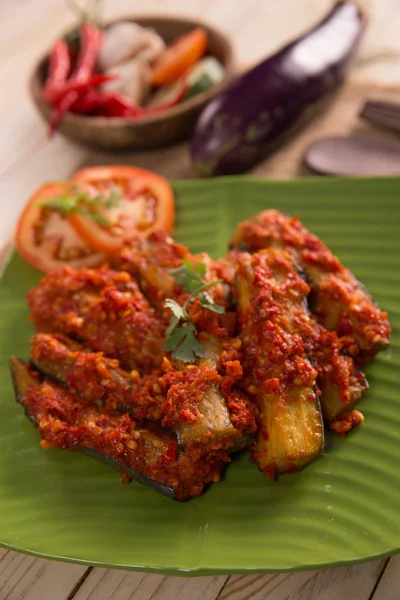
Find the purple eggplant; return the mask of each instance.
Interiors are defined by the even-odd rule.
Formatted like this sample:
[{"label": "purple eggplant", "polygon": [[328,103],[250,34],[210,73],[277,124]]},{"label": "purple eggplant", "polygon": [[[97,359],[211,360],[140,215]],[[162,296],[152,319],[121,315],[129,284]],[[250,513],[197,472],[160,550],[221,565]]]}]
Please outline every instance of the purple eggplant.
[{"label": "purple eggplant", "polygon": [[194,167],[201,176],[212,176],[245,172],[264,158],[281,142],[290,126],[294,125],[307,107],[321,99],[341,82],[356,51],[367,22],[366,17],[356,1],[339,1],[326,18],[313,29],[252,69],[237,79],[224,91],[215,97],[202,112],[195,129],[191,150]]}]

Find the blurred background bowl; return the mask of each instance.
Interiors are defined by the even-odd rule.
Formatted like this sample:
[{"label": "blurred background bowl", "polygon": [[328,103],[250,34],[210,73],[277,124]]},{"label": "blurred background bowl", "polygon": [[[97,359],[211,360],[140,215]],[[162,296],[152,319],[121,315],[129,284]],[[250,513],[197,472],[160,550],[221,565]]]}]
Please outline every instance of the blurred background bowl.
[{"label": "blurred background bowl", "polygon": [[[178,37],[198,27],[204,28],[208,36],[208,54],[218,59],[225,68],[224,80],[192,98],[159,114],[151,115],[132,120],[92,116],[84,116],[68,112],[66,113],[57,131],[72,141],[97,149],[114,150],[156,148],[177,142],[186,138],[191,134],[198,116],[207,103],[224,88],[232,74],[233,66],[232,45],[226,36],[212,27],[196,20],[173,17],[124,17],[110,22],[106,26],[123,21],[131,21],[147,28],[153,28],[168,44]],[[53,108],[42,99],[42,89],[46,76],[49,57],[48,54],[39,61],[31,77],[30,89],[35,104],[42,117],[48,122]]]}]

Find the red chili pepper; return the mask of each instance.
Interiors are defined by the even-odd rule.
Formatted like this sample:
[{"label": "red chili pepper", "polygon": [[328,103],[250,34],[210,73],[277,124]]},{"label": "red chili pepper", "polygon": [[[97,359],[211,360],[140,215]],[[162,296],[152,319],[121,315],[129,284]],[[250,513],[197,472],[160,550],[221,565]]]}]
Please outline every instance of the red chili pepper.
[{"label": "red chili pepper", "polygon": [[[71,62],[69,56],[69,51],[68,46],[65,41],[61,40],[55,44],[52,54],[48,81],[43,92],[43,96],[46,101],[50,103],[54,103],[61,99],[62,96],[73,90],[78,90],[88,85],[92,77],[92,85],[96,85],[95,77],[99,77],[97,84],[104,82],[108,76],[103,75],[95,76],[93,74],[97,57],[100,50],[102,39],[102,32],[90,22],[85,22],[80,28],[81,47],[76,68],[67,82],[66,80]],[[65,64],[69,64],[67,72]]]},{"label": "red chili pepper", "polygon": [[97,90],[90,90],[85,94],[80,96],[74,103],[71,108],[71,112],[72,111],[79,114],[90,114],[96,109],[104,103],[104,94],[103,94]]},{"label": "red chili pepper", "polygon": [[44,97],[50,88],[64,84],[69,73],[71,65],[68,44],[63,40],[58,40],[54,45],[51,52],[48,76],[44,88],[43,93]]},{"label": "red chili pepper", "polygon": [[91,90],[85,95],[78,98],[71,108],[72,111],[81,114],[96,114],[97,116],[120,117],[131,117],[138,116],[144,110],[129,101],[129,99],[118,93],[102,93],[96,90]]},{"label": "red chili pepper", "polygon": [[127,118],[135,118],[150,114],[154,114],[167,109],[177,104],[185,96],[187,89],[187,82],[185,77],[176,96],[169,101],[156,107],[144,108],[133,103],[126,97],[117,93],[102,93],[96,90],[89,91],[85,96],[81,96],[70,109],[73,111],[80,114],[94,114],[101,116]]},{"label": "red chili pepper", "polygon": [[90,89],[94,86],[115,77],[112,75],[98,75],[91,78],[88,82],[79,84],[76,88],[72,87],[67,92],[60,96],[54,104],[54,108],[49,123],[49,137],[51,137],[60,124],[65,113],[70,110],[82,114],[87,114],[94,106],[98,106],[99,102],[95,98],[104,96],[100,92]]},{"label": "red chili pepper", "polygon": [[78,48],[74,46],[69,43],[68,45],[69,57],[71,65],[75,65],[77,60],[78,52]]},{"label": "red chili pepper", "polygon": [[60,84],[66,81],[69,74],[71,66],[71,63],[68,44],[63,40],[57,40],[53,47],[50,59],[48,82],[50,84]]},{"label": "red chili pepper", "polygon": [[105,100],[101,109],[101,116],[114,117],[131,118],[139,116],[143,113],[143,109],[137,105],[133,104],[129,99],[118,93],[111,93],[113,94],[102,95]]},{"label": "red chili pepper", "polygon": [[67,112],[78,99],[80,95],[84,94],[92,87],[110,79],[110,75],[93,75],[96,61],[101,45],[103,33],[90,22],[85,22],[80,29],[81,47],[76,68],[68,81],[63,83],[64,85],[55,85],[47,89],[46,97],[47,101],[55,104],[55,108],[50,120],[50,136],[59,125],[65,112]]},{"label": "red chili pepper", "polygon": [[67,93],[53,109],[49,122],[49,128],[48,137],[50,138],[53,134],[60,124],[64,115],[72,106],[79,98],[79,92],[75,91],[71,91]]},{"label": "red chili pepper", "polygon": [[80,38],[81,50],[78,59],[77,65],[71,78],[74,81],[87,81],[93,73],[98,55],[100,50],[103,36],[102,32],[94,25],[91,22],[87,21],[80,27]]},{"label": "red chili pepper", "polygon": [[96,87],[107,81],[113,80],[119,76],[110,73],[108,74],[102,74],[92,75],[89,79],[80,81],[75,81],[71,79],[61,85],[57,85],[49,86],[43,90],[43,97],[45,101],[51,104],[57,104],[65,95],[71,91],[78,91],[85,94],[91,87]]}]

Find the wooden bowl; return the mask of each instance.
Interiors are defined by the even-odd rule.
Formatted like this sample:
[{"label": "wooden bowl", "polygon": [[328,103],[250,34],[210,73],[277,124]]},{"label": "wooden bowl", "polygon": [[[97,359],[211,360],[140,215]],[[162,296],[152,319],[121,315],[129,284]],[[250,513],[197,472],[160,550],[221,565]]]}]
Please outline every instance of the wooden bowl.
[{"label": "wooden bowl", "polygon": [[[225,35],[211,27],[200,22],[184,18],[168,17],[139,17],[120,18],[107,25],[122,21],[132,21],[144,27],[153,28],[167,43],[197,27],[203,27],[208,35],[208,54],[216,57],[225,67],[225,75],[221,82],[188,100],[159,114],[151,115],[129,120],[121,118],[112,118],[78,115],[70,112],[66,113],[58,130],[62,135],[75,142],[98,149],[112,150],[135,149],[150,149],[174,143],[187,137],[191,134],[198,116],[207,103],[219,92],[223,89],[232,74],[232,46]],[[30,90],[36,106],[43,118],[48,122],[53,108],[42,99],[42,89],[47,70],[49,57],[47,53],[34,68],[30,83]]]}]

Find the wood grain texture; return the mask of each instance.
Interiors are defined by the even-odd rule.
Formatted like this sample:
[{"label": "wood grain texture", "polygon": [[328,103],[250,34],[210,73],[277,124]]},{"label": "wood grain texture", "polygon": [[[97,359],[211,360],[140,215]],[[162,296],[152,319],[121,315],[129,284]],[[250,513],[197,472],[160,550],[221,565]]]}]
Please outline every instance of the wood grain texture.
[{"label": "wood grain texture", "polygon": [[91,572],[75,595],[73,600],[187,600],[216,600],[293,600],[346,600],[351,598],[355,600],[369,600],[375,584],[385,568],[386,559],[350,567],[344,567],[321,571],[307,571],[293,574],[271,575],[256,574],[227,577],[204,577],[196,578],[168,577],[157,575],[95,569]]},{"label": "wood grain texture", "polygon": [[190,600],[216,600],[228,577],[203,577],[193,578],[175,577],[99,569],[94,569],[74,596],[74,600]]},{"label": "wood grain texture", "polygon": [[223,590],[218,600],[338,600],[369,600],[374,584],[384,568],[386,561],[381,560],[370,563],[349,567],[343,567],[326,570],[298,572],[294,574],[272,575],[232,576]]},{"label": "wood grain texture", "polygon": [[379,581],[371,600],[397,600],[400,596],[400,556],[396,556],[391,558],[380,580]]},{"label": "wood grain texture", "polygon": [[[353,567],[282,575],[258,575],[223,577],[188,578],[86,568],[76,565],[46,561],[0,549],[0,600],[175,600],[264,600],[397,600],[400,596],[400,556],[388,561],[377,561]],[[45,180],[65,178],[78,168],[92,164],[126,162],[152,169],[172,178],[194,178],[186,145],[182,144],[166,150],[114,156],[106,153],[89,152],[67,142],[58,136],[50,144],[46,140],[44,126],[35,112],[27,93],[27,81],[34,63],[60,31],[69,26],[73,19],[64,2],[51,0],[0,0],[0,21],[2,25],[0,77],[3,83],[0,104],[4,117],[0,122],[0,192],[2,200],[0,231],[1,248],[10,236],[19,211],[31,192]],[[290,0],[268,1],[251,0],[233,3],[228,0],[155,0],[120,0],[107,3],[105,17],[109,19],[128,13],[165,13],[202,18],[224,30],[234,40],[238,65],[242,67],[253,63],[308,27],[324,14],[332,0]],[[351,131],[362,131],[365,136],[372,132],[357,121],[358,109],[366,97],[382,98],[400,101],[400,91],[360,86],[344,86],[331,106],[292,142],[254,170],[256,176],[287,178],[304,173],[301,158],[308,144],[327,134],[345,134]],[[393,83],[400,83],[400,38],[398,34],[400,22],[399,0],[371,0],[374,15],[353,71],[352,80]]]},{"label": "wood grain texture", "polygon": [[72,590],[77,587],[87,571],[87,567],[76,565],[68,565],[36,558],[26,555],[14,553],[0,548],[0,600],[37,600],[46,598],[53,600],[67,600],[70,596]]}]

